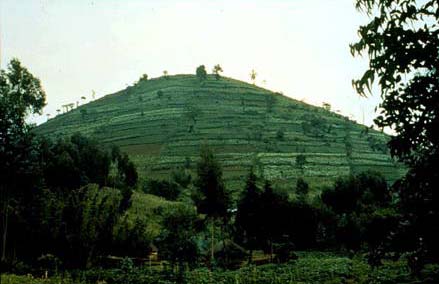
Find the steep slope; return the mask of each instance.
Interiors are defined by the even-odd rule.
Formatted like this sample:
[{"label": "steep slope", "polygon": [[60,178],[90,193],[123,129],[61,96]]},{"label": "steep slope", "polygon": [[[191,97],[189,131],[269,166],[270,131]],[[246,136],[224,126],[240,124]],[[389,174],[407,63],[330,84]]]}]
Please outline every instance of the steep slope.
[{"label": "steep slope", "polygon": [[51,119],[37,128],[36,133],[58,137],[78,131],[96,138],[104,144],[117,144],[130,155],[137,165],[141,176],[164,178],[176,167],[185,167],[194,171],[201,143],[207,144],[215,150],[223,165],[227,184],[234,189],[240,188],[251,165],[262,175],[280,184],[291,186],[297,177],[302,176],[314,185],[320,185],[332,180],[339,175],[370,169],[382,172],[390,182],[394,180],[404,171],[387,154],[385,144],[387,138],[384,134],[370,130],[365,132],[365,127],[327,110],[308,105],[256,86],[228,78],[217,80],[212,76],[202,83],[193,75],[175,75],[140,82],[119,92],[109,95]]}]

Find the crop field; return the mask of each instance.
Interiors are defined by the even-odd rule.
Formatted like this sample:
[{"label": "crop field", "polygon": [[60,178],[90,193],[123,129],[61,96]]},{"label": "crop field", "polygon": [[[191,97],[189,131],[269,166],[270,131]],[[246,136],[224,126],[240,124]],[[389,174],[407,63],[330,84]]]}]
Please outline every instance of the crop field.
[{"label": "crop field", "polygon": [[[194,172],[201,145],[206,144],[213,148],[222,164],[227,185],[233,190],[242,187],[249,168],[253,166],[260,175],[286,187],[292,187],[296,179],[302,175],[314,188],[333,180],[337,176],[370,169],[383,173],[389,182],[396,180],[406,170],[392,160],[386,149],[385,144],[388,138],[385,134],[369,129],[329,110],[309,105],[256,86],[232,79],[223,77],[218,80],[209,75],[207,80],[201,82],[193,75],[178,75],[140,81],[123,90],[81,106],[51,119],[37,128],[35,132],[53,137],[61,137],[78,131],[95,138],[105,145],[118,144],[137,165],[140,177],[163,178],[172,170],[178,167],[184,167]],[[298,164],[298,156],[305,156],[304,163]]]},{"label": "crop field", "polygon": [[[375,268],[368,265],[363,256],[357,255],[352,258],[328,252],[297,252],[298,260],[283,264],[246,265],[236,270],[221,270],[211,271],[206,268],[202,268],[186,271],[184,275],[184,283],[195,284],[212,284],[216,283],[231,284],[304,284],[325,283],[329,284],[354,283],[360,284],[373,283],[379,284],[384,283],[398,284],[407,283],[426,283],[430,284],[437,283],[439,277],[437,265],[428,265],[417,278],[411,275],[404,260],[395,262],[387,261],[381,266]],[[52,284],[59,283],[74,284],[110,283],[114,284],[133,283],[145,284],[160,283],[167,284],[182,283],[182,281],[173,279],[172,275],[152,269],[147,265],[143,267],[137,267],[127,271],[120,269],[96,269],[82,272],[80,277],[65,273],[59,276],[54,276],[47,279],[22,275],[4,274],[0,276],[3,284]]]}]

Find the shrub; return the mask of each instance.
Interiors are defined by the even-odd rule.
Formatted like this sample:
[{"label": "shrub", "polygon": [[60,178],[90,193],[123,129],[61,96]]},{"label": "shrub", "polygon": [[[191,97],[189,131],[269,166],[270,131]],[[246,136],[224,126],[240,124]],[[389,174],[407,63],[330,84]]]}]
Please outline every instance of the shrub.
[{"label": "shrub", "polygon": [[284,131],[283,129],[279,129],[276,133],[276,139],[281,141],[284,140]]},{"label": "shrub", "polygon": [[177,200],[181,192],[181,187],[177,183],[172,181],[158,180],[149,180],[144,184],[142,189],[145,193],[152,194],[158,196],[160,196],[168,200]]}]

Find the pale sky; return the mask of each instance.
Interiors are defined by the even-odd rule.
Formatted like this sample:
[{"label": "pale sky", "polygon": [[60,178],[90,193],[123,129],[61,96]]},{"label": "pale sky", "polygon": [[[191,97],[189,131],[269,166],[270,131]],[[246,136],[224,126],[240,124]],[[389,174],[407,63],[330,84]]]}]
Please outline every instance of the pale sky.
[{"label": "pale sky", "polygon": [[98,98],[125,88],[145,73],[152,77],[159,77],[165,69],[171,74],[194,73],[197,66],[205,64],[209,72],[215,64],[220,64],[224,70],[223,75],[250,82],[249,74],[252,68],[257,71],[257,84],[290,97],[320,106],[324,102],[329,102],[334,110],[340,110],[345,115],[352,115],[359,123],[363,122],[363,112],[366,125],[371,125],[375,116],[374,109],[380,100],[378,93],[368,99],[360,98],[351,86],[352,79],[360,76],[367,66],[367,58],[352,58],[348,45],[358,39],[357,32],[359,25],[367,22],[367,18],[354,9],[354,0],[232,0],[228,1],[188,0],[74,0],[0,0],[1,67],[4,68],[11,58],[16,57],[36,76],[41,80],[47,95],[48,104],[44,111],[44,116],[34,120],[40,123],[46,120],[46,112],[53,116],[62,104],[75,103],[83,96],[90,98],[94,89]]}]

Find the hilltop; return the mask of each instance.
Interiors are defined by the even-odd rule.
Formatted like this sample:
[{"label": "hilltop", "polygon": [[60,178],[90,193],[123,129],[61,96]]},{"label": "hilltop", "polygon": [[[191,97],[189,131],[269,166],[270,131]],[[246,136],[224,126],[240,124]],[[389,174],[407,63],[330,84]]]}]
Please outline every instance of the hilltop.
[{"label": "hilltop", "polygon": [[95,138],[103,144],[116,144],[128,153],[137,166],[140,177],[166,178],[173,169],[181,167],[194,172],[201,144],[207,144],[213,149],[223,165],[226,182],[230,188],[237,189],[242,186],[249,169],[253,164],[258,174],[272,180],[279,185],[292,187],[297,177],[302,176],[313,186],[319,186],[333,180],[337,176],[370,169],[381,172],[390,183],[400,177],[404,170],[390,158],[385,145],[388,138],[385,134],[369,129],[327,109],[309,105],[257,86],[222,76],[218,81],[212,74],[201,83],[195,75],[175,75],[140,81],[132,86],[57,116],[37,127],[36,132],[54,137],[68,135],[78,131]]}]

